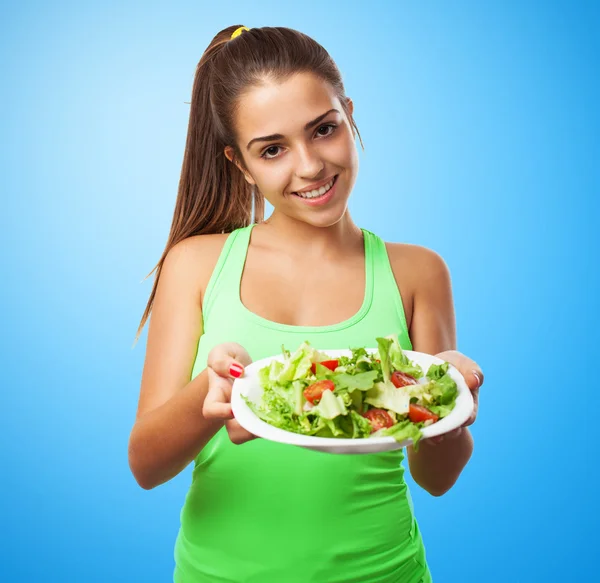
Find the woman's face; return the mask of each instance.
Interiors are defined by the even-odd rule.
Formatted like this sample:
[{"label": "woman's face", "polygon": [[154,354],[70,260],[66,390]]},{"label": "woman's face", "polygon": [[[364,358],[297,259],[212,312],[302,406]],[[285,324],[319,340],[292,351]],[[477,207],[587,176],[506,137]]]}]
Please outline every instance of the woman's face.
[{"label": "woman's face", "polygon": [[[299,73],[282,82],[266,81],[261,85],[250,89],[240,99],[235,119],[238,144],[246,167],[244,173],[248,182],[255,185],[276,211],[315,226],[325,227],[337,223],[345,213],[349,196],[355,182],[358,169],[358,155],[350,123],[333,88],[326,82],[310,73]],[[227,148],[225,153],[229,159],[233,158],[233,148]],[[352,114],[353,106],[349,100],[349,109]]]}]

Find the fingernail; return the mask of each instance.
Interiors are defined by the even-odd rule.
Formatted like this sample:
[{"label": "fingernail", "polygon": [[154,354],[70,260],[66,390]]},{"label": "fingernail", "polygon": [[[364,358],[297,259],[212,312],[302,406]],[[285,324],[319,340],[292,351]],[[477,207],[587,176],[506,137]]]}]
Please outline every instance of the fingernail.
[{"label": "fingernail", "polygon": [[243,368],[239,365],[237,363],[233,363],[230,367],[229,371],[231,376],[232,376],[236,378],[242,377],[241,376],[243,372]]},{"label": "fingernail", "polygon": [[472,371],[472,373],[475,377],[477,380],[477,388],[481,386],[482,382],[482,380],[480,374],[476,371]]}]

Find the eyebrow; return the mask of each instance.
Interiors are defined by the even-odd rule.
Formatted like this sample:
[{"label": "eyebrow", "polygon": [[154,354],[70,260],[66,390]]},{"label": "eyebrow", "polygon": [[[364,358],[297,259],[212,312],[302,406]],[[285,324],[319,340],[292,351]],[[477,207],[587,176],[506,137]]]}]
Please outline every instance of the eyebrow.
[{"label": "eyebrow", "polygon": [[[252,144],[256,142],[265,142],[283,139],[285,137],[281,134],[273,134],[268,136],[258,137],[253,139],[249,142],[247,146],[247,150],[249,150]],[[328,115],[333,112],[341,113],[336,109],[334,108],[321,115],[313,120],[309,122],[304,126],[304,130],[306,131],[320,122]]]}]

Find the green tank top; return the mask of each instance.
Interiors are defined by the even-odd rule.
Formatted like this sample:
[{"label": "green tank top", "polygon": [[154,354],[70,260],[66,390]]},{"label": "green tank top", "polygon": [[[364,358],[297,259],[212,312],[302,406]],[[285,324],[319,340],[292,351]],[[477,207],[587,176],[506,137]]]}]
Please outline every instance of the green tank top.
[{"label": "green tank top", "polygon": [[[432,581],[404,475],[402,450],[377,454],[343,455],[328,454],[258,439],[236,447],[222,428],[196,457],[190,488],[181,513],[181,524],[175,547],[175,583],[412,583]],[[404,349],[411,349],[402,302],[382,239],[364,229],[366,287],[362,307],[350,319],[333,325],[318,327],[299,327],[274,323],[251,312],[240,302],[240,283],[252,230],[254,224],[229,234],[207,288],[203,303],[204,333],[200,338],[192,378],[205,369],[208,352],[218,343],[233,341],[245,346],[254,361],[281,352],[282,343],[293,352],[305,339],[319,350],[375,345],[375,337],[397,333]]]}]

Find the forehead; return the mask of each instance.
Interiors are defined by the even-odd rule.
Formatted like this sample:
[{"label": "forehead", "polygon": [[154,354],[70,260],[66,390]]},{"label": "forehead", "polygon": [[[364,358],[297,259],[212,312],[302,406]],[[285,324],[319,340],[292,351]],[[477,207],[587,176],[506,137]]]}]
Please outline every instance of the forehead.
[{"label": "forehead", "polygon": [[305,124],[333,108],[343,111],[332,85],[310,73],[299,73],[283,81],[266,80],[259,86],[252,87],[243,94],[238,104],[235,120],[238,137],[243,144],[255,137],[276,134],[288,135],[303,131]]}]

